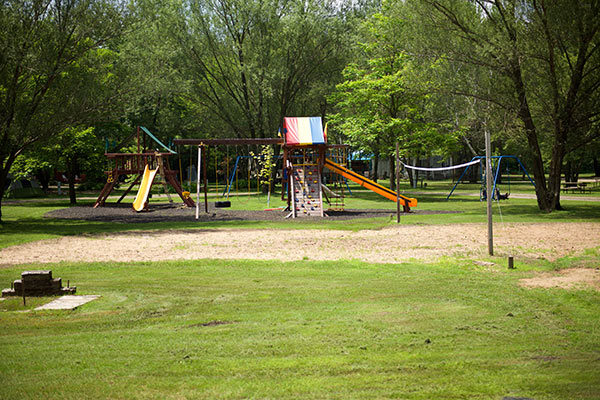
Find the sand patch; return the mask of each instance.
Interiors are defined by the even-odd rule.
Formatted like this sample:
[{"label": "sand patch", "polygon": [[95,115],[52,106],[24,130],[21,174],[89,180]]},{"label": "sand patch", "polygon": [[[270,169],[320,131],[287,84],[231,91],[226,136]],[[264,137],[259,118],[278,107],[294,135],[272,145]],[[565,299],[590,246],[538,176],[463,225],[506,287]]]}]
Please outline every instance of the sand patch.
[{"label": "sand patch", "polygon": [[563,270],[555,272],[546,272],[532,278],[522,279],[518,282],[522,287],[539,288],[561,288],[565,289],[588,288],[590,287],[600,291],[600,269],[578,268],[572,268]]},{"label": "sand patch", "polygon": [[[87,236],[69,236],[9,247],[0,250],[0,266],[62,262],[127,261],[155,261],[205,258],[275,260],[290,261],[306,259],[313,260],[329,260],[352,259],[375,263],[395,263],[413,260],[433,263],[443,257],[454,257],[472,259],[487,257],[487,228],[485,224],[455,224],[451,225],[392,225],[380,230],[347,231],[337,230],[232,229],[151,231],[135,231]],[[504,224],[494,231],[494,247],[496,256],[513,255],[516,261],[520,258],[543,258],[551,261],[564,256],[581,254],[587,249],[600,247],[600,223],[549,223],[545,224]]]}]

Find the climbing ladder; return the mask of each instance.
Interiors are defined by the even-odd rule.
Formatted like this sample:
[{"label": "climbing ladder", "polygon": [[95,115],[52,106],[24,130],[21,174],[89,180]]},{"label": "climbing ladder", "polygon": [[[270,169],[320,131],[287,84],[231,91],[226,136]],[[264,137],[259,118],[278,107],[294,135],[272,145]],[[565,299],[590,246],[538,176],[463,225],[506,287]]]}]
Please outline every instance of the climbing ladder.
[{"label": "climbing ladder", "polygon": [[321,186],[321,177],[318,164],[298,164],[292,166],[292,174],[291,178],[292,184],[292,188],[291,192],[292,198],[292,209],[291,215],[293,218],[300,217],[317,216],[324,217],[323,210]]}]

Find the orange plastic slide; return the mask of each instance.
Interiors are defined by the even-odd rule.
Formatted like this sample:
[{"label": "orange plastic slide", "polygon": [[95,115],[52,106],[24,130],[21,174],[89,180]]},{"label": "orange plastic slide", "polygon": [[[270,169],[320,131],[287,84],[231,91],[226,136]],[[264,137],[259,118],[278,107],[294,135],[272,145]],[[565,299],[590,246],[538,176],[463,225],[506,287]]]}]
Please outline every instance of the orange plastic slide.
[{"label": "orange plastic slide", "polygon": [[[397,199],[397,193],[380,185],[373,181],[368,179],[363,176],[352,171],[326,158],[324,166],[336,173],[339,174],[368,189],[395,202]],[[409,198],[402,195],[399,195],[400,204],[404,206],[413,207],[417,207],[417,199],[413,198]]]},{"label": "orange plastic slide", "polygon": [[146,164],[143,176],[138,192],[134,201],[133,206],[134,210],[139,212],[143,210],[146,202],[154,179],[158,169],[150,170]]}]

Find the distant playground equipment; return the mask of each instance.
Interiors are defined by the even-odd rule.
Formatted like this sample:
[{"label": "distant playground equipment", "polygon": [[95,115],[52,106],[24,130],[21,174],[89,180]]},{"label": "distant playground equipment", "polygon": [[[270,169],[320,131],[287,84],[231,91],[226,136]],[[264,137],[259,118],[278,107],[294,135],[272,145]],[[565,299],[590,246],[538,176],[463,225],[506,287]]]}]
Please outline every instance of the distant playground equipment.
[{"label": "distant playground equipment", "polygon": [[[157,173],[162,177],[161,182],[170,202],[172,202],[167,186],[170,185],[180,197],[185,205],[193,208],[195,204],[189,195],[186,196],[176,176],[178,172],[169,168],[169,156],[177,153],[165,145],[146,128],[140,126],[127,138],[116,147],[116,151],[136,136],[137,138],[137,153],[105,153],[110,168],[106,171],[107,180],[98,198],[94,204],[94,208],[103,206],[116,184],[129,175],[134,175],[135,178],[116,203],[120,203],[136,184],[140,183],[133,207],[137,212],[146,209],[149,195]],[[151,152],[147,150],[146,137],[150,138],[157,144],[167,150],[167,152]]]},{"label": "distant playground equipment", "polygon": [[[226,145],[281,145],[283,162],[281,174],[282,192],[282,200],[286,198],[289,212],[288,217],[325,216],[323,205],[323,197],[329,202],[333,209],[343,209],[345,179],[349,179],[370,190],[393,201],[398,201],[403,207],[405,212],[409,212],[411,207],[417,207],[417,200],[400,195],[354,172],[342,165],[347,162],[347,145],[328,145],[326,128],[324,131],[320,117],[285,117],[283,125],[283,137],[270,139],[176,139],[172,142],[177,145],[198,145],[198,156],[196,218],[199,214],[201,175],[203,180],[205,212],[208,212],[207,187],[207,150],[209,146]],[[232,173],[228,178],[225,194],[229,192],[241,158],[238,157]],[[336,180],[323,174],[324,168],[341,177]],[[328,180],[328,184],[333,186],[333,190],[325,184],[324,177]],[[337,162],[326,157],[334,158]]]},{"label": "distant playground equipment", "polygon": [[[62,190],[61,185],[64,184],[68,184],[69,180],[66,172],[61,172],[55,169],[54,174],[54,179],[56,180],[57,184],[57,190],[59,195],[63,194],[62,193]],[[86,175],[87,174],[83,173],[80,175],[75,175],[74,178],[74,183],[78,184],[86,181]]]},{"label": "distant playground equipment", "polygon": [[[493,183],[492,192],[493,193],[492,200],[505,200],[509,198],[511,189],[509,162],[511,160],[515,160],[520,168],[535,188],[535,184],[531,177],[519,158],[519,157],[511,155],[502,155],[500,156],[492,156],[491,158]],[[448,200],[456,188],[471,166],[485,161],[485,156],[476,156],[468,163],[462,165],[467,167],[466,168],[461,175],[446,198]],[[501,169],[502,160],[505,160],[507,183],[507,193],[502,194],[498,188],[499,178],[502,174]],[[486,199],[486,186],[485,169],[483,166],[480,171],[482,184],[480,191],[480,200]]]},{"label": "distant playground equipment", "polygon": [[[60,172],[56,169],[54,172],[54,177],[57,182],[60,183],[68,184],[69,182],[68,178],[65,172]],[[80,175],[75,175],[74,180],[75,183],[81,183],[85,181],[86,179],[86,175],[87,174],[83,173]]]}]

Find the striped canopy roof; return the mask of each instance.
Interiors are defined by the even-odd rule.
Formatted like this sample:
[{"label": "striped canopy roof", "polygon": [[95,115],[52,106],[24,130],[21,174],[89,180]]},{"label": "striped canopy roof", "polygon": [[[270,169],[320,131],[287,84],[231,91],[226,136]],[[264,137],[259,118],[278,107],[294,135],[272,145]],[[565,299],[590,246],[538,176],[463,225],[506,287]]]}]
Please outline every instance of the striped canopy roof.
[{"label": "striped canopy roof", "polygon": [[326,144],[326,136],[323,131],[321,117],[285,117],[284,122],[283,130],[285,137],[285,143],[288,145],[301,145],[322,144]]}]

